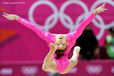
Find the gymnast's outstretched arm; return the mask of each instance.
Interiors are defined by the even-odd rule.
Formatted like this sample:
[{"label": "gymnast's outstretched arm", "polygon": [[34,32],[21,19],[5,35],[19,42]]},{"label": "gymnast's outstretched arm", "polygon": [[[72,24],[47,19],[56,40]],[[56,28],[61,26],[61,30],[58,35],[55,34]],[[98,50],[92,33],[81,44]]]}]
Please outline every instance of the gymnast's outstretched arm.
[{"label": "gymnast's outstretched arm", "polygon": [[93,13],[92,13],[83,21],[73,33],[74,37],[78,38],[82,33],[86,26],[94,19],[96,15]]},{"label": "gymnast's outstretched arm", "polygon": [[3,13],[3,16],[9,20],[16,20],[20,23],[28,28],[32,29],[33,31],[43,39],[47,41],[48,39],[47,40],[48,34],[48,33],[43,31],[43,30],[38,27],[25,19],[22,18],[14,14],[11,14]]},{"label": "gymnast's outstretched arm", "polygon": [[[75,38],[76,39],[80,36],[87,25],[95,18],[96,14],[103,12],[105,9],[106,11],[105,4],[104,2],[101,6],[96,9],[83,21],[75,31],[69,34],[69,36],[71,36],[75,37],[73,39]],[[72,35],[70,35],[70,34],[71,34]]]}]

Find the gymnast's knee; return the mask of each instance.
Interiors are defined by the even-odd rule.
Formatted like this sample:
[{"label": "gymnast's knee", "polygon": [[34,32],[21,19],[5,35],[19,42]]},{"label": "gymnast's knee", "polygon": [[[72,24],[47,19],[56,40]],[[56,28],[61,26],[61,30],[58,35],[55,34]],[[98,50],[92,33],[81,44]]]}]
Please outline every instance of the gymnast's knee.
[{"label": "gymnast's knee", "polygon": [[76,66],[78,62],[78,60],[71,60],[71,62],[72,66]]},{"label": "gymnast's knee", "polygon": [[48,71],[47,67],[43,65],[42,68],[43,71]]}]

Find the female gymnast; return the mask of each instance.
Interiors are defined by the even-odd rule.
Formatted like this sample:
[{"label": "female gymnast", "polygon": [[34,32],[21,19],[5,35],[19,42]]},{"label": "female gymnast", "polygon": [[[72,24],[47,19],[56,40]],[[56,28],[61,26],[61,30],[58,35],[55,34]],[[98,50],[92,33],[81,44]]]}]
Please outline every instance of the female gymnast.
[{"label": "female gymnast", "polygon": [[78,61],[78,59],[80,48],[79,46],[76,46],[73,51],[73,57],[72,55],[71,59],[66,58],[68,57],[68,54],[71,49],[75,44],[76,39],[81,35],[85,27],[91,22],[94,17],[95,19],[96,14],[103,12],[105,9],[106,11],[105,7],[105,3],[103,4],[92,12],[79,26],[74,32],[66,34],[54,34],[46,32],[45,32],[39,28],[35,25],[28,21],[14,14],[10,14],[4,13],[3,14],[4,17],[10,20],[16,20],[20,23],[27,27],[28,28],[32,29],[35,33],[36,31],[36,34],[46,41],[50,49],[49,53],[47,55],[44,60],[42,68],[44,71],[57,72],[61,74],[65,74],[69,72],[75,65],[76,67],[76,65]]}]

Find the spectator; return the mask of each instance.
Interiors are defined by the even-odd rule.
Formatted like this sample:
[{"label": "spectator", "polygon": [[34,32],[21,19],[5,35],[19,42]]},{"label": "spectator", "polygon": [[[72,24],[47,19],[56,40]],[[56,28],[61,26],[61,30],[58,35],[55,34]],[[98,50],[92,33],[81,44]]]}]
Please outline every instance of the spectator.
[{"label": "spectator", "polygon": [[113,27],[109,28],[108,32],[109,30],[109,34],[106,38],[106,42],[105,46],[107,53],[109,57],[109,58],[114,59],[114,27]]},{"label": "spectator", "polygon": [[52,73],[51,72],[49,76],[60,76],[60,74],[56,72]]},{"label": "spectator", "polygon": [[85,59],[90,60],[91,59],[95,59],[98,52],[98,43],[96,38],[93,32],[89,26],[87,26],[83,33],[77,40],[77,41],[76,45],[81,47],[80,53],[81,55],[81,59]]}]

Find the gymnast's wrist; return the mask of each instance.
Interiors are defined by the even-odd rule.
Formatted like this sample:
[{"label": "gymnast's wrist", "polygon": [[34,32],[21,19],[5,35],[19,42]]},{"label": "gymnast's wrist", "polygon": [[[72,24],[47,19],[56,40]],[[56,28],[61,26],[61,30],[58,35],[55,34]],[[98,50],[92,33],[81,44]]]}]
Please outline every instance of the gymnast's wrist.
[{"label": "gymnast's wrist", "polygon": [[94,14],[96,15],[98,13],[97,10],[94,10],[93,13]]},{"label": "gymnast's wrist", "polygon": [[17,15],[15,15],[15,20],[18,20],[19,18],[19,16]]}]

